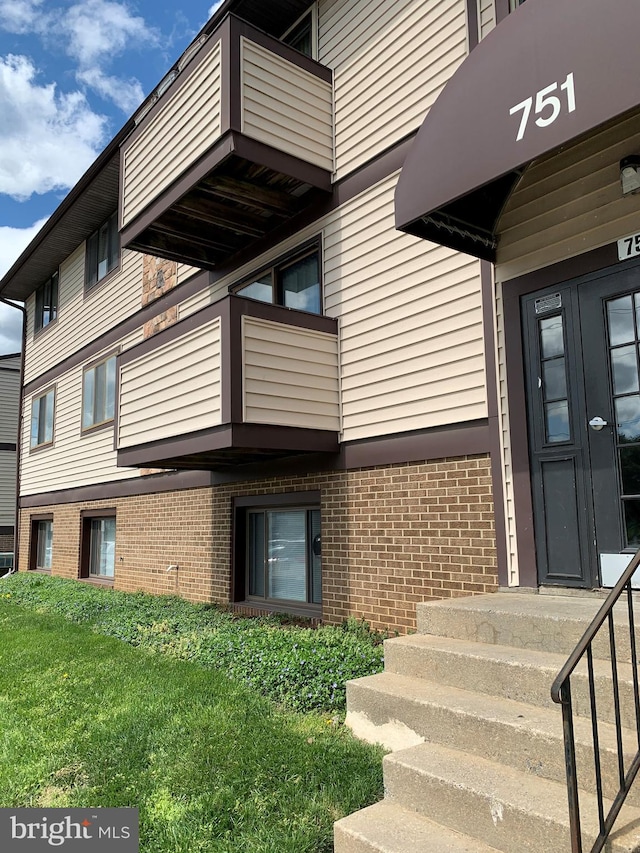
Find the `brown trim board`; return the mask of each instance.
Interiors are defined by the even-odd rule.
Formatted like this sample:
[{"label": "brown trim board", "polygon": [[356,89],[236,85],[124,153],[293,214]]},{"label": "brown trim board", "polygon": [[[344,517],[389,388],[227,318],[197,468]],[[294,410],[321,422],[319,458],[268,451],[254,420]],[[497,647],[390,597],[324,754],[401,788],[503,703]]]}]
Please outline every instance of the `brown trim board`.
[{"label": "brown trim board", "polygon": [[510,14],[510,0],[495,0],[496,15],[496,19],[497,23],[499,23]]},{"label": "brown trim board", "polygon": [[15,530],[15,527],[10,525],[2,525],[4,526],[0,526],[0,535],[6,536],[9,535],[13,535]]},{"label": "brown trim board", "polygon": [[467,14],[467,21],[468,43],[469,51],[476,47],[480,39],[480,33],[478,11],[478,0],[466,0]]},{"label": "brown trim board", "polygon": [[0,452],[16,452],[17,448],[17,444],[9,442],[0,442]]},{"label": "brown trim board", "polygon": [[489,425],[485,419],[444,428],[437,428],[349,443],[334,454],[310,454],[273,462],[241,466],[232,472],[190,471],[173,472],[20,497],[20,508],[25,508],[99,500],[108,500],[178,490],[209,487],[221,484],[246,482],[282,476],[313,474],[367,467],[372,467],[478,455],[490,455]]},{"label": "brown trim board", "polygon": [[44,506],[100,500],[111,500],[122,498],[155,494],[164,492],[208,487],[212,485],[212,478],[210,472],[202,471],[187,471],[185,472],[172,472],[133,478],[129,480],[112,482],[24,496],[19,499],[21,509]]}]

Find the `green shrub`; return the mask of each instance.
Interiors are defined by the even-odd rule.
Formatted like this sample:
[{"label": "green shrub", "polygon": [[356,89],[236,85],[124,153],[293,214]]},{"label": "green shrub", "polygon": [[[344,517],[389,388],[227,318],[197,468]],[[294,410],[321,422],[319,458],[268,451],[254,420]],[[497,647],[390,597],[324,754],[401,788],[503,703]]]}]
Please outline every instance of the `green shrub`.
[{"label": "green shrub", "polygon": [[341,712],[345,706],[345,681],[379,672],[383,665],[382,635],[372,633],[366,622],[350,619],[341,627],[323,626],[315,629],[289,625],[279,616],[256,619],[237,618],[221,608],[209,605],[195,605],[175,597],[125,593],[53,577],[20,573],[0,582],[0,594],[39,612],[57,613],[75,622],[91,624],[96,632],[118,638],[133,645],[224,672],[228,677],[252,686],[274,701],[294,710]]}]

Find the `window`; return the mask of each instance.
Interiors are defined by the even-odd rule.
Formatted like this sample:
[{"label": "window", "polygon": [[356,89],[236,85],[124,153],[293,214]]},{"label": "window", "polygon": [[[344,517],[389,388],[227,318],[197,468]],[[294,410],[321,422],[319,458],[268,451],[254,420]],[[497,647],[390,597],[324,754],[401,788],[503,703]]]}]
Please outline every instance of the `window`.
[{"label": "window", "polygon": [[114,510],[105,511],[105,515],[96,516],[95,513],[82,517],[82,548],[81,548],[80,576],[85,578],[93,578],[98,580],[113,580],[115,574],[115,536],[116,536],[116,514],[107,515],[106,512],[114,513]]},{"label": "window", "polygon": [[113,213],[87,241],[86,254],[85,285],[87,289],[93,287],[118,265],[120,250],[119,234],[117,228],[117,214]]},{"label": "window", "polygon": [[29,568],[33,570],[50,571],[52,566],[53,524],[53,519],[49,517],[32,519],[31,528],[31,550]]},{"label": "window", "polygon": [[83,371],[83,380],[82,430],[85,430],[113,422],[115,402],[116,356],[113,355]]},{"label": "window", "polygon": [[316,507],[276,507],[248,510],[246,518],[247,551],[246,558],[247,575],[246,586],[249,598],[254,599],[295,602],[310,605],[319,605],[321,601],[321,590],[320,509]]},{"label": "window", "polygon": [[316,54],[315,47],[315,8],[312,7],[300,17],[296,23],[286,32],[282,38],[283,42],[299,51],[307,56],[314,58]]},{"label": "window", "polygon": [[39,397],[33,399],[31,413],[31,430],[30,445],[31,449],[50,444],[53,442],[55,398],[55,389],[51,389]]},{"label": "window", "polygon": [[37,332],[51,323],[57,318],[59,274],[57,270],[46,283],[36,290],[35,306],[34,331]]},{"label": "window", "polygon": [[317,247],[295,258],[284,261],[265,271],[254,279],[239,286],[235,291],[238,295],[317,314],[322,313],[322,300],[321,296],[319,251]]}]

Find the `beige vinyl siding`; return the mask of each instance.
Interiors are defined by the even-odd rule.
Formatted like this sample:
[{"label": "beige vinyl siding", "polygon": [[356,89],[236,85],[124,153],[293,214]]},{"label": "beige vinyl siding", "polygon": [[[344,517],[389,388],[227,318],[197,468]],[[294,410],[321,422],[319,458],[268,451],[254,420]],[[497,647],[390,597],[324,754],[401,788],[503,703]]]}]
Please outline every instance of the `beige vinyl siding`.
[{"label": "beige vinyl siding", "polygon": [[343,440],[361,439],[403,431],[451,424],[487,417],[479,266],[478,261],[394,230],[393,196],[397,173],[349,202],[329,218],[324,231],[324,279],[326,312],[340,318],[340,346],[343,430]]},{"label": "beige vinyl siding", "polygon": [[221,338],[220,317],[124,365],[121,370],[120,381],[118,446],[123,448],[216,426],[221,423],[221,384],[220,361]]},{"label": "beige vinyl siding", "polygon": [[339,349],[343,439],[347,441],[463,422],[487,417],[479,261],[395,230],[393,193],[398,176],[397,172],[258,258],[182,304],[180,316],[225,296],[229,287],[314,236],[322,233],[324,313],[340,320]]},{"label": "beige vinyl siding", "polygon": [[243,37],[241,41],[242,71],[242,132],[250,137],[329,171],[333,169],[332,88],[329,83]]},{"label": "beige vinyl siding", "polygon": [[214,143],[221,132],[221,46],[219,42],[194,70],[182,87],[176,84],[174,94],[124,153],[124,185],[122,197],[121,224],[126,225]]},{"label": "beige vinyl siding", "polygon": [[338,431],[340,427],[338,378],[338,344],[336,336],[277,323],[243,317],[243,392],[244,418],[246,422]]},{"label": "beige vinyl siding", "polygon": [[588,139],[542,159],[527,169],[511,197],[500,219],[497,258],[497,278],[503,281],[610,243],[639,230],[640,196],[623,197],[620,189],[619,160],[640,149],[640,115],[635,115],[591,135]]},{"label": "beige vinyl siding", "polygon": [[0,443],[15,443],[17,439],[20,387],[20,369],[9,369],[9,361],[14,362],[13,360],[0,360]]},{"label": "beige vinyl siding", "polygon": [[177,263],[177,284],[181,284],[194,275],[201,272],[200,268],[195,267],[181,263]]},{"label": "beige vinyl siding", "polygon": [[15,522],[16,494],[16,452],[0,451],[0,526],[12,526]]},{"label": "beige vinyl siding", "polygon": [[85,244],[82,244],[60,267],[58,319],[33,338],[35,295],[31,296],[27,303],[27,342],[25,364],[25,383],[29,382],[48,369],[57,364],[124,320],[140,308],[142,285],[142,255],[128,250],[123,250],[121,268],[103,284],[99,284],[85,295],[84,284]]},{"label": "beige vinyl siding", "polygon": [[341,177],[419,128],[427,112],[446,82],[467,54],[466,0],[394,0],[336,0],[332,3],[321,0],[319,7],[319,61],[334,70],[336,178]]},{"label": "beige vinyl siding", "polygon": [[496,19],[495,0],[477,0],[478,4],[478,13],[479,35],[480,40],[486,37],[491,30],[496,26]]},{"label": "beige vinyl siding", "polygon": [[21,495],[27,495],[138,477],[138,469],[117,468],[113,429],[109,428],[81,435],[83,364],[56,379],[54,434],[54,445],[31,453],[29,443],[31,420],[31,405],[33,397],[40,395],[40,390],[25,398],[23,410],[23,425],[21,447]]}]

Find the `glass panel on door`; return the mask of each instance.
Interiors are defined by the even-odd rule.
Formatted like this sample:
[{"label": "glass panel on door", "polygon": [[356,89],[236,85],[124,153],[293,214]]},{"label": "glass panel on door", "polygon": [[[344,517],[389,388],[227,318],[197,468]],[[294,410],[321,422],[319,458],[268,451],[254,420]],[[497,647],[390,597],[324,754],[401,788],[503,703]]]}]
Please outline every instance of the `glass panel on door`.
[{"label": "glass panel on door", "polygon": [[640,291],[607,301],[606,308],[609,358],[616,425],[615,429],[616,449],[620,477],[622,510],[626,548],[640,548],[640,364],[639,359],[640,329]]}]

